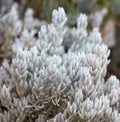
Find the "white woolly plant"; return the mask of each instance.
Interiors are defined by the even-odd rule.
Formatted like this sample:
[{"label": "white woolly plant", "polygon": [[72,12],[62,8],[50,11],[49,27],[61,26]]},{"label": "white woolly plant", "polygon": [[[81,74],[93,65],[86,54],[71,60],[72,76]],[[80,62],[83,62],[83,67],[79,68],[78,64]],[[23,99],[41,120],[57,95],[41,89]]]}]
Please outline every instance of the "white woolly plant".
[{"label": "white woolly plant", "polygon": [[[24,16],[22,17],[20,15],[20,6],[16,3],[11,3],[13,4],[10,10],[5,14],[1,17],[0,18],[0,43],[4,45],[1,46],[1,49],[3,53],[7,52],[7,49],[3,49],[7,47],[11,52],[8,53],[11,54],[10,58],[14,56],[17,52],[17,50],[22,49],[26,49],[24,48],[30,49],[34,44],[36,40],[36,36],[38,32],[37,32],[41,26],[42,25],[44,24],[45,26],[46,22],[44,21],[39,20],[35,18],[34,17],[34,13],[32,9],[28,8],[26,11]],[[22,18],[23,18],[24,19],[20,19]]]},{"label": "white woolly plant", "polygon": [[[16,57],[13,59],[11,64],[5,61],[1,67],[0,74],[0,109],[0,120],[4,122],[120,122],[120,93],[119,80],[115,76],[111,76],[106,82],[105,78],[107,70],[107,66],[110,62],[108,59],[110,51],[106,45],[102,43],[102,39],[100,34],[97,28],[94,28],[92,32],[88,34],[86,29],[87,25],[87,16],[81,13],[77,20],[77,27],[69,29],[65,26],[67,19],[64,9],[59,7],[58,10],[54,10],[52,16],[52,24],[47,25],[43,25],[38,33],[39,36],[34,46],[29,50],[25,49],[23,50],[20,48],[17,53]],[[67,50],[65,45],[68,40],[72,41]]]}]

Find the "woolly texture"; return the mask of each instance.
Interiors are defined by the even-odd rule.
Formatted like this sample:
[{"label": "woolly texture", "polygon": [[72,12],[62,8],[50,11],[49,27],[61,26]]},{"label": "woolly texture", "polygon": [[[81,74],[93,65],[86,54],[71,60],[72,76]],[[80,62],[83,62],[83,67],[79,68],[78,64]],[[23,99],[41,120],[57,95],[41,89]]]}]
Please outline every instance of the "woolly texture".
[{"label": "woolly texture", "polygon": [[[54,10],[52,14],[52,23],[47,25],[43,25],[38,33],[38,37],[34,46],[29,49],[25,48],[24,51],[22,48],[18,49],[16,56],[12,61],[12,64],[10,64],[5,60],[3,64],[0,71],[0,102],[1,100],[0,109],[0,120],[4,122],[120,122],[120,93],[119,80],[115,76],[111,76],[107,81],[104,80],[109,62],[108,58],[110,51],[106,45],[102,43],[102,39],[100,34],[97,28],[95,28],[88,34],[86,29],[87,25],[87,16],[83,14],[80,14],[77,20],[77,27],[69,29],[64,25],[67,21],[67,17],[64,11],[64,9],[59,7],[58,10]],[[33,30],[29,23],[25,27]],[[27,13],[27,15],[32,14],[32,10]],[[25,23],[29,21],[25,19]],[[68,47],[67,42],[70,42]],[[31,18],[29,22],[33,20]]]}]

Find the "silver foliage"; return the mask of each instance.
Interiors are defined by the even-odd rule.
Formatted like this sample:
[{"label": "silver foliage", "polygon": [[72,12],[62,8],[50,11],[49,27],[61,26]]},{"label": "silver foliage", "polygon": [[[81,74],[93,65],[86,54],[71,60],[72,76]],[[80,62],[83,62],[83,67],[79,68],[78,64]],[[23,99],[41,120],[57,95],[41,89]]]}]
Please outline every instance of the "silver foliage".
[{"label": "silver foliage", "polygon": [[[63,8],[59,7],[58,10],[54,10],[52,14],[52,23],[47,25],[42,25],[39,32],[30,23],[34,21],[32,10],[30,9],[27,11],[25,21],[20,24],[25,24],[25,29],[21,34],[21,36],[18,41],[13,47],[18,47],[16,56],[13,59],[11,64],[7,61],[2,64],[0,71],[0,109],[1,107],[0,116],[0,120],[6,122],[72,122],[119,122],[120,118],[120,91],[119,80],[115,76],[111,76],[110,78],[105,81],[105,78],[107,70],[107,66],[110,62],[108,58],[110,53],[110,51],[106,45],[102,43],[102,39],[100,34],[97,28],[94,28],[89,34],[87,31],[87,16],[81,13],[77,20],[77,27],[69,29],[66,26],[67,17]],[[36,41],[29,50],[25,45],[25,43],[20,47],[20,40],[25,39],[24,37],[32,37],[35,30],[38,34],[38,38],[35,39]],[[69,40],[70,42],[69,48],[66,51],[66,45]],[[20,28],[19,23],[16,27]],[[31,33],[27,31],[27,29],[31,31]],[[21,48],[22,46],[25,48]]]}]

